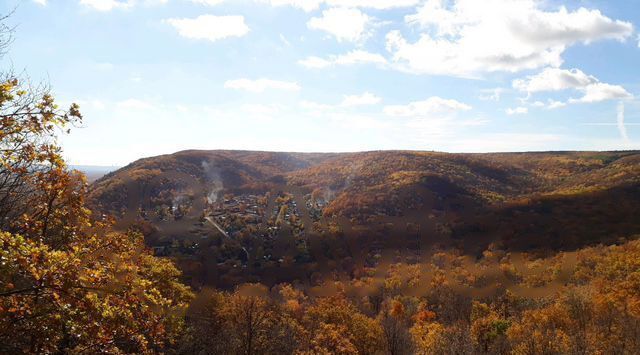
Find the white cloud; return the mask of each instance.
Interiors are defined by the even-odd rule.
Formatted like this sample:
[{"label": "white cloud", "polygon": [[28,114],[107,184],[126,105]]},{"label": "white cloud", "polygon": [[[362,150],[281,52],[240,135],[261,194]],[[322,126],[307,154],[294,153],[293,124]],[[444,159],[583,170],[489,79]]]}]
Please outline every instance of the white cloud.
[{"label": "white cloud", "polygon": [[[291,6],[309,12],[316,10],[324,3],[329,6],[334,7],[363,8],[369,8],[381,10],[395,8],[408,7],[413,6],[418,4],[420,0],[255,0],[261,3],[266,3],[272,6]],[[208,0],[199,0],[203,2]]]},{"label": "white cloud", "polygon": [[566,106],[566,103],[560,101],[550,100],[549,101],[547,107],[548,109],[552,109],[561,108]]},{"label": "white cloud", "polygon": [[341,8],[331,8],[323,11],[321,17],[312,17],[307,23],[307,27],[311,29],[320,30],[324,31],[336,37],[337,41],[346,41],[355,42],[362,39],[366,34],[366,28],[373,19],[356,8]]},{"label": "white cloud", "polygon": [[42,6],[46,6],[47,4],[47,0],[32,0],[37,4]]},{"label": "white cloud", "polygon": [[366,92],[360,95],[346,95],[342,101],[341,106],[349,107],[356,106],[374,105],[380,103],[382,99],[379,97],[369,92]]},{"label": "white cloud", "polygon": [[[151,6],[158,5],[166,4],[169,0],[80,0],[80,4],[93,9],[99,11],[107,12],[116,9],[129,9],[139,5]],[[49,0],[33,0],[41,5],[45,5]],[[191,0],[194,1],[207,1],[205,0]]]},{"label": "white cloud", "polygon": [[244,90],[250,92],[259,93],[263,92],[268,89],[282,90],[289,91],[299,91],[300,87],[297,83],[293,82],[280,81],[262,78],[257,80],[243,79],[229,80],[224,83],[224,87],[230,89],[240,90]]},{"label": "white cloud", "polygon": [[317,10],[324,0],[257,0],[258,2],[271,4],[269,5],[274,6],[290,6],[301,9],[307,12],[314,11],[312,10]]},{"label": "white cloud", "polygon": [[471,109],[471,106],[452,99],[445,99],[435,96],[422,101],[412,102],[406,105],[395,105],[385,106],[383,110],[385,114],[390,116],[409,117],[429,117],[435,115],[445,115],[461,111],[466,111]]},{"label": "white cloud", "polygon": [[580,70],[576,69],[567,70],[556,68],[547,68],[540,73],[535,75],[529,76],[525,79],[518,79],[513,81],[513,87],[521,91],[531,93],[547,91],[559,91],[569,89],[577,89],[582,88],[599,81],[594,77],[586,74]]},{"label": "white cloud", "polygon": [[382,10],[387,9],[395,8],[408,7],[416,5],[421,1],[419,0],[325,0],[328,6],[332,6],[353,7],[370,8]]},{"label": "white cloud", "polygon": [[524,107],[518,107],[514,108],[509,108],[504,111],[509,115],[513,115],[526,114],[528,113],[528,108]]},{"label": "white cloud", "polygon": [[98,11],[110,11],[114,9],[127,9],[132,7],[134,3],[130,0],[126,1],[108,0],[80,0],[80,4],[91,8]]},{"label": "white cloud", "polygon": [[230,37],[241,37],[247,34],[251,30],[245,23],[243,16],[224,16],[202,15],[195,18],[175,18],[164,20],[175,28],[181,36],[194,39],[202,39],[211,41],[215,41]]},{"label": "white cloud", "polygon": [[570,99],[569,102],[572,103],[591,103],[604,101],[608,100],[619,99],[629,99],[634,97],[621,86],[608,84],[604,83],[596,83],[588,85],[584,89],[584,96],[578,99]]},{"label": "white cloud", "polygon": [[316,116],[325,116],[328,114],[334,115],[335,114],[344,114],[348,116],[352,116],[352,113],[346,113],[349,108],[360,106],[376,105],[382,101],[382,99],[376,95],[369,92],[364,92],[363,94],[357,95],[344,95],[341,103],[337,104],[326,104],[305,100],[300,101],[298,104],[300,108]]},{"label": "white cloud", "polygon": [[[596,77],[586,74],[580,70],[576,69],[567,70],[556,68],[547,68],[541,72],[535,75],[528,76],[524,79],[518,79],[513,81],[513,87],[521,91],[530,93],[559,91],[573,89],[583,93],[582,97],[578,99],[570,99],[568,103],[589,103],[598,102],[615,99],[628,99],[634,97],[621,86],[608,84],[600,82]],[[556,101],[547,106],[551,109],[561,107],[560,102]]]},{"label": "white cloud", "polygon": [[215,6],[220,4],[224,2],[226,0],[190,0],[191,2],[202,5],[211,6]]},{"label": "white cloud", "polygon": [[599,11],[581,8],[572,12],[563,7],[555,11],[548,11],[541,8],[543,2],[534,0],[455,0],[451,2],[442,0],[428,0],[416,13],[405,18],[406,22],[417,25],[425,30],[416,42],[408,42],[399,31],[392,31],[387,36],[387,49],[392,53],[398,69],[419,74],[449,75],[463,77],[475,77],[487,72],[515,72],[547,66],[558,67],[563,63],[562,55],[566,48],[576,43],[586,43],[606,39],[624,40],[634,32],[632,23],[609,19]]},{"label": "white cloud", "polygon": [[344,65],[367,64],[375,64],[382,65],[387,63],[386,59],[379,54],[372,53],[361,50],[355,50],[342,55],[332,55],[326,59],[318,57],[312,56],[298,62],[299,64],[308,68],[320,69],[335,65]]},{"label": "white cloud", "polygon": [[495,88],[491,89],[485,89],[481,90],[482,94],[478,98],[484,101],[499,101],[501,97],[502,93],[504,93],[505,89],[501,88]]}]

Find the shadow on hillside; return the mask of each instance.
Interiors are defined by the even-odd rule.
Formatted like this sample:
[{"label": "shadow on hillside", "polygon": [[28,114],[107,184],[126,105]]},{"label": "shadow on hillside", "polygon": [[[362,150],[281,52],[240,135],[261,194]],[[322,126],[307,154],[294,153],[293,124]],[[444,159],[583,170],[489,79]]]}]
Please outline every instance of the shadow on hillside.
[{"label": "shadow on hillside", "polygon": [[508,205],[498,208],[489,208],[479,211],[474,218],[466,221],[458,220],[453,229],[453,238],[463,240],[465,245],[472,246],[474,241],[488,240],[501,244],[500,247],[512,251],[528,251],[535,250],[554,251],[568,251],[595,244],[614,244],[622,238],[629,238],[640,233],[640,185],[627,185],[599,191],[581,193],[576,195],[543,197],[521,203]]}]

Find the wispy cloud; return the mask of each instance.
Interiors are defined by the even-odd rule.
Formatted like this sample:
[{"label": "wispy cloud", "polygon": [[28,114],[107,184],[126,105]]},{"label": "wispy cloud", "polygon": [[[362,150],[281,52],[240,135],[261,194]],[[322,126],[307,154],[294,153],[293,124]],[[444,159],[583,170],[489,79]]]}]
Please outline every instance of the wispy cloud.
[{"label": "wispy cloud", "polygon": [[[324,3],[329,6],[335,7],[352,8],[369,8],[381,10],[403,7],[410,7],[418,4],[420,0],[256,0],[257,2],[266,3],[275,6],[291,6],[309,12],[316,10]],[[201,1],[223,1],[221,0],[198,0]]]},{"label": "wispy cloud", "polygon": [[374,105],[379,103],[383,100],[381,98],[369,92],[366,92],[360,95],[346,95],[343,100],[341,104],[342,106],[349,107],[357,106]]},{"label": "wispy cloud", "polygon": [[343,41],[354,42],[361,40],[367,35],[367,29],[374,19],[357,9],[353,8],[348,8],[340,7],[338,8],[331,8],[323,11],[321,17],[312,17],[307,23],[308,28],[318,30],[324,31],[334,36],[339,42]]},{"label": "wispy cloud", "polygon": [[312,56],[298,62],[298,64],[308,68],[319,69],[326,68],[331,66],[344,65],[369,64],[383,65],[387,63],[387,61],[382,55],[361,50],[353,50],[353,51],[340,55],[332,55],[326,58],[323,58]]},{"label": "wispy cloud", "polygon": [[505,91],[505,89],[503,88],[498,87],[498,88],[489,89],[485,89],[481,90],[481,94],[479,97],[480,100],[487,101],[500,101],[501,96]]},{"label": "wispy cloud", "polygon": [[572,103],[588,103],[599,102],[608,100],[621,99],[630,99],[634,97],[622,87],[618,85],[614,85],[603,83],[595,83],[587,86],[584,90],[584,96],[580,98],[576,99],[570,99],[569,102]]},{"label": "wispy cloud", "polygon": [[210,6],[214,6],[222,4],[225,0],[189,0],[192,2],[198,4]]},{"label": "wispy cloud", "polygon": [[[165,4],[170,0],[80,0],[79,3],[84,6],[93,10],[104,12],[106,12],[119,9],[124,10],[133,8],[140,5],[147,6],[161,5]],[[47,0],[33,0],[36,2],[44,5],[49,1]]]},{"label": "wispy cloud", "polygon": [[243,16],[225,16],[201,15],[195,18],[171,18],[164,21],[174,27],[182,37],[197,39],[208,40],[213,42],[230,37],[241,37],[249,33],[250,29],[245,23]]},{"label": "wispy cloud", "polygon": [[116,9],[127,9],[133,7],[134,2],[130,0],[126,1],[108,0],[80,0],[80,4],[95,10],[100,11],[105,11],[103,12],[110,11]]},{"label": "wispy cloud", "polygon": [[299,91],[301,88],[299,84],[295,82],[282,81],[263,78],[255,80],[247,79],[241,79],[229,80],[224,83],[224,87],[228,89],[242,90],[250,92],[259,93],[269,89],[292,91]]},{"label": "wispy cloud", "polygon": [[445,99],[435,96],[434,97],[430,97],[425,100],[412,102],[406,105],[392,105],[384,107],[384,113],[390,116],[407,117],[418,117],[416,118],[447,115],[460,111],[469,111],[472,107],[466,104],[453,99]]},{"label": "wispy cloud", "polygon": [[518,115],[527,114],[528,112],[528,108],[526,107],[517,107],[515,108],[508,108],[504,111],[509,115]]}]

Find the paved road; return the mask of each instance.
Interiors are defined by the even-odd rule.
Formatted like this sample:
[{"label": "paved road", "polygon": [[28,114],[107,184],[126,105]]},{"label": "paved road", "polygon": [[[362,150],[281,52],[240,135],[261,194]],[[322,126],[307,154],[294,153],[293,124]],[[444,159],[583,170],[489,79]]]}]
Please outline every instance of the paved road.
[{"label": "paved road", "polygon": [[211,224],[227,238],[231,239],[227,232],[222,229],[217,223],[215,223],[211,217],[208,216],[204,218]]}]

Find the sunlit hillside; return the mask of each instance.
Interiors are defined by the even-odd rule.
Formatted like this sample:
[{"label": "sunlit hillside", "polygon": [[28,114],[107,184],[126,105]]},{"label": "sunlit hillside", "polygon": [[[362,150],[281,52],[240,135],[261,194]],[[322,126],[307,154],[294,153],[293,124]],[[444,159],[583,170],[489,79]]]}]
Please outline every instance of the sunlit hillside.
[{"label": "sunlit hillside", "polygon": [[640,1],[463,0],[1,0],[0,5],[0,354],[339,355],[640,355],[640,29]]}]

